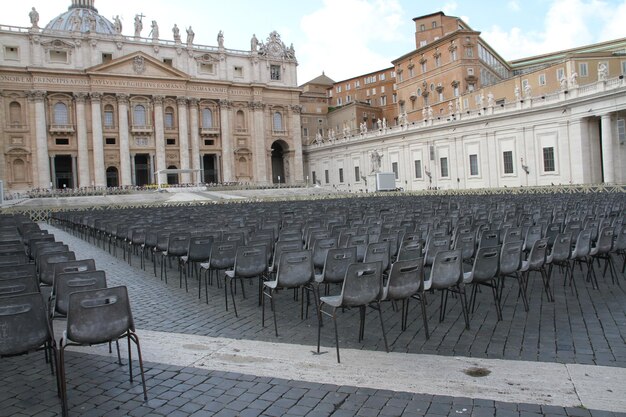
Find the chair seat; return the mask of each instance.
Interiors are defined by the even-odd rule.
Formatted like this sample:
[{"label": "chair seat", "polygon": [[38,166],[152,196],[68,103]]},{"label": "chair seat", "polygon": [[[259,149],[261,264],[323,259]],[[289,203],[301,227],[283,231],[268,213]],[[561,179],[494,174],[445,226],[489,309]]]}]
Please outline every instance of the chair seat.
[{"label": "chair seat", "polygon": [[589,253],[590,256],[594,256],[598,254],[599,250],[598,246],[593,248],[592,247]]},{"label": "chair seat", "polygon": [[468,271],[463,273],[463,282],[466,284],[472,283],[473,275],[472,271]]},{"label": "chair seat", "polygon": [[322,302],[331,306],[332,307],[340,307],[342,302],[342,298],[340,294],[336,296],[328,296],[320,297],[320,302]]},{"label": "chair seat", "polygon": [[234,278],[235,276],[235,271],[233,270],[226,270],[224,274],[230,278]]},{"label": "chair seat", "polygon": [[210,269],[210,263],[208,262],[202,262],[204,263],[200,263],[200,267],[203,269]]},{"label": "chair seat", "polygon": [[322,283],[324,279],[324,275],[322,274],[315,274],[314,279],[316,283]]},{"label": "chair seat", "polygon": [[522,263],[522,265],[519,271],[521,272],[525,272],[529,270],[530,264],[527,260],[523,260]]},{"label": "chair seat", "polygon": [[272,281],[266,281],[262,284],[265,284],[263,285],[271,289],[276,289],[278,286],[278,280],[274,280]]},{"label": "chair seat", "polygon": [[549,254],[548,256],[547,254],[546,260],[546,264],[551,264],[553,262],[553,258],[554,258],[553,254]]},{"label": "chair seat", "polygon": [[185,263],[187,262],[189,257],[185,255],[184,255],[180,257],[181,262]]}]

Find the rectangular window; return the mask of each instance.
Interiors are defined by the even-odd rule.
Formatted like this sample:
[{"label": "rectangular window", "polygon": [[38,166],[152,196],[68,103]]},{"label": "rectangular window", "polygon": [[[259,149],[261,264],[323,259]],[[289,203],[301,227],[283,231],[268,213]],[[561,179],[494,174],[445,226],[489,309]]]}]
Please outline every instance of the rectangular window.
[{"label": "rectangular window", "polygon": [[316,184],[317,182],[316,176],[316,172],[314,171],[312,171],[312,178],[313,184]]},{"label": "rectangular window", "polygon": [[471,47],[466,47],[465,50],[467,59],[468,58],[473,58],[474,54],[473,53],[473,48]]},{"label": "rectangular window", "polygon": [[512,174],[514,173],[513,162],[513,152],[511,151],[504,151],[503,154],[503,162],[504,174]]},{"label": "rectangular window", "polygon": [[51,62],[60,63],[67,63],[67,60],[68,56],[66,51],[56,51],[53,50],[49,51],[50,60]]},{"label": "rectangular window", "polygon": [[304,137],[308,137],[308,128],[303,128],[303,135]]},{"label": "rectangular window", "polygon": [[19,60],[19,48],[15,46],[5,46],[4,53],[5,51],[4,58],[7,60]]},{"label": "rectangular window", "polygon": [[281,80],[281,69],[280,65],[271,65],[270,68],[270,76],[271,80]]},{"label": "rectangular window", "polygon": [[102,63],[106,63],[112,61],[112,54],[110,53],[102,53]]},{"label": "rectangular window", "polygon": [[392,172],[394,173],[396,181],[399,177],[398,168],[398,162],[392,162]]},{"label": "rectangular window", "polygon": [[172,146],[176,145],[176,139],[172,138],[167,138],[166,141],[166,145]]},{"label": "rectangular window", "polygon": [[580,63],[579,64],[579,68],[578,75],[581,77],[587,77],[588,75],[588,65],[586,62],[582,62]]},{"label": "rectangular window", "polygon": [[372,88],[371,92],[372,90],[372,95],[375,95],[376,93],[376,88]]},{"label": "rectangular window", "polygon": [[108,145],[115,145],[116,143],[116,138],[107,137],[106,139],[105,137],[105,144]]},{"label": "rectangular window", "polygon": [[351,87],[350,83],[346,83],[346,91],[348,91],[352,88]]},{"label": "rectangular window", "polygon": [[166,112],[164,115],[164,124],[165,128],[170,129],[172,129],[174,126],[174,114],[170,112]]},{"label": "rectangular window", "polygon": [[409,76],[410,78],[414,77],[414,67],[409,67]]},{"label": "rectangular window", "polygon": [[343,168],[339,168],[339,182],[342,183],[344,182],[344,177]]},{"label": "rectangular window", "polygon": [[381,94],[384,93],[385,93],[385,86],[381,86],[381,90],[380,88]]},{"label": "rectangular window", "polygon": [[204,63],[200,64],[200,71],[201,73],[210,74],[214,74],[214,65],[211,63]]},{"label": "rectangular window", "polygon": [[544,172],[553,172],[555,171],[555,167],[554,148],[552,147],[545,147],[544,146],[543,151]]},{"label": "rectangular window", "polygon": [[392,95],[392,101],[394,104],[397,103],[397,94],[395,93],[393,94]]},{"label": "rectangular window", "polygon": [[361,181],[360,170],[359,166],[355,166],[354,169],[355,182]]},{"label": "rectangular window", "polygon": [[435,67],[438,68],[441,66],[441,60],[439,55],[435,57]]},{"label": "rectangular window", "polygon": [[338,97],[336,101],[337,101],[337,106],[341,106],[342,104],[342,98],[340,97]]},{"label": "rectangular window", "polygon": [[557,81],[559,81],[563,78],[565,77],[565,72],[564,68],[558,68],[556,72]]},{"label": "rectangular window", "polygon": [[387,100],[386,96],[381,96],[380,99],[380,105],[383,106],[387,105]]},{"label": "rectangular window", "polygon": [[542,86],[546,85],[546,79],[545,74],[540,74],[538,78],[538,82],[540,86]]},{"label": "rectangular window", "polygon": [[214,140],[207,139],[205,140],[204,141],[205,146],[213,146],[214,144]]},{"label": "rectangular window", "polygon": [[325,176],[325,183],[328,184],[330,182],[329,177],[329,170],[325,170],[324,172]]},{"label": "rectangular window", "polygon": [[422,62],[421,65],[421,72],[423,73],[427,72],[427,66],[426,62]]},{"label": "rectangular window", "polygon": [[360,81],[356,80],[358,81],[355,81],[355,88],[360,88]]},{"label": "rectangular window", "polygon": [[104,126],[107,127],[111,128],[114,127],[114,112],[105,110],[104,113]]},{"label": "rectangular window", "polygon": [[385,75],[386,74],[383,73],[379,74],[379,79],[380,81],[384,81],[385,79]]},{"label": "rectangular window", "polygon": [[57,146],[58,145],[69,145],[69,139],[67,138],[57,138],[55,142]]},{"label": "rectangular window", "polygon": [[173,66],[173,59],[169,58],[164,58],[163,61],[164,64],[169,66]]},{"label": "rectangular window", "polygon": [[622,75],[626,75],[626,61],[621,61],[621,73]]},{"label": "rectangular window", "polygon": [[342,87],[341,86],[337,86],[336,88],[336,92],[339,93],[343,92],[342,91]]},{"label": "rectangular window", "polygon": [[415,176],[416,179],[421,179],[422,177],[422,165],[421,160],[414,160],[414,164]]},{"label": "rectangular window", "polygon": [[626,123],[625,119],[617,119],[617,130],[619,143],[622,144],[626,143]]},{"label": "rectangular window", "polygon": [[427,45],[427,41],[425,40],[421,40],[419,44],[420,49],[421,48]]},{"label": "rectangular window", "polygon": [[347,95],[346,99],[346,103],[350,103],[352,100],[351,101],[351,96],[349,95]]},{"label": "rectangular window", "polygon": [[448,159],[447,157],[443,157],[441,158],[440,159],[440,163],[441,177],[444,178],[449,176],[448,165]]},{"label": "rectangular window", "polygon": [[456,49],[455,49],[451,51],[451,61],[453,61],[453,62],[457,60],[457,53]]},{"label": "rectangular window", "polygon": [[[241,78],[243,77],[243,67],[239,66],[235,66],[234,69],[234,77]],[[278,67],[278,78],[274,78],[274,73],[272,70],[272,80],[280,80],[280,68],[279,66],[275,66]]]},{"label": "rectangular window", "polygon": [[470,154],[469,157],[470,172],[470,176],[475,176],[479,175],[478,160],[478,158],[476,154]]}]

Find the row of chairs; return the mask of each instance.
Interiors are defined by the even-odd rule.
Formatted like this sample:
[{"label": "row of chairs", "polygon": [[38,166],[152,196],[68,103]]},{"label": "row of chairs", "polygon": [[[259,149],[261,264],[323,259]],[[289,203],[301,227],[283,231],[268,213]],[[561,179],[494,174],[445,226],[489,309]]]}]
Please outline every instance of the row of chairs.
[{"label": "row of chairs", "polygon": [[[130,341],[136,343],[145,401],[147,396],[140,345],[135,330],[126,286],[107,287],[105,272],[96,269],[94,259],[76,260],[73,252],[36,224],[23,217],[0,216],[0,244],[10,239],[18,241],[24,256],[13,256],[13,264],[6,258],[0,270],[0,326],[3,330],[3,336],[0,342],[0,356],[4,357],[28,353],[43,347],[46,353],[46,360],[50,359],[51,373],[56,367],[57,391],[62,403],[62,413],[65,417],[69,414],[67,398],[65,359],[65,349],[69,346],[81,346],[106,343],[116,342],[119,364],[121,360],[118,339],[127,338],[128,342],[130,380],[133,381]],[[53,322],[59,318],[66,318],[66,327],[58,344],[54,339]],[[42,291],[51,293],[47,303]]]}]

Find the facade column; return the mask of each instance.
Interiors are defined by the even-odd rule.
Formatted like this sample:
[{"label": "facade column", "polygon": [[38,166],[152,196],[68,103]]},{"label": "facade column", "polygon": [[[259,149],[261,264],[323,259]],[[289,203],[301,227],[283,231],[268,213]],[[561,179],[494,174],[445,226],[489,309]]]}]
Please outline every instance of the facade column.
[{"label": "facade column", "polygon": [[291,124],[291,135],[293,139],[294,152],[293,163],[290,169],[290,183],[301,183],[303,180],[303,168],[302,145],[301,131],[300,118],[300,114],[302,110],[302,105],[292,105],[290,115],[289,113]]},{"label": "facade column", "polygon": [[106,179],[104,155],[101,105],[101,93],[91,93],[90,96],[91,100],[92,120],[92,137],[94,166],[94,178],[96,187],[106,187]]},{"label": "facade column", "polygon": [[[158,95],[153,96],[154,105],[155,139],[156,161],[156,171],[158,171],[166,169],[165,152],[165,137],[164,132],[163,109],[163,102],[164,96]],[[160,174],[159,179],[165,180],[160,182],[166,182],[166,175]]]},{"label": "facade column", "polygon": [[52,183],[52,189],[57,189],[56,176],[55,159],[55,155],[50,155],[49,157],[50,175]]},{"label": "facade column", "polygon": [[43,189],[51,188],[51,181],[48,149],[47,130],[45,104],[45,99],[46,93],[43,91],[34,91],[29,97],[34,100],[35,106],[35,123],[36,145],[37,170],[38,174],[37,179],[37,187]]},{"label": "facade column", "polygon": [[[78,182],[73,184],[78,187],[89,187],[91,184],[91,180],[89,166],[89,156],[87,132],[87,119],[85,113],[85,105],[87,94],[85,93],[76,93],[74,94],[76,105],[77,140],[78,157],[77,155],[78,163]],[[74,174],[76,177],[76,173],[74,170]]]},{"label": "facade column", "polygon": [[250,107],[252,111],[252,132],[251,139],[254,145],[254,168],[255,166],[254,176],[255,182],[261,184],[269,184],[268,176],[265,137],[264,114],[265,105],[261,102],[251,102]]},{"label": "facade column", "polygon": [[[189,142],[188,127],[187,104],[187,97],[177,97],[178,111],[178,122],[180,158],[180,169],[189,169],[190,166],[189,161]],[[188,184],[192,182],[190,173],[182,173],[181,178],[181,183]]]},{"label": "facade column", "polygon": [[220,123],[221,131],[222,153],[222,182],[231,182],[235,180],[233,173],[234,163],[234,157],[232,143],[232,133],[230,122],[230,114],[231,102],[227,100],[219,100],[220,110]]},{"label": "facade column", "polygon": [[601,116],[601,132],[602,136],[601,140],[602,144],[602,160],[603,182],[609,184],[615,182],[614,161],[614,155],[613,136],[611,118],[611,114],[605,114]]},{"label": "facade column", "polygon": [[131,185],[135,185],[137,184],[136,177],[135,160],[135,156],[134,154],[130,154],[131,168]]},{"label": "facade column", "polygon": [[[198,100],[194,98],[189,99],[190,118],[191,140],[191,168],[195,170],[201,169],[201,162],[199,148],[199,140],[200,142],[199,133],[198,110]],[[192,177],[194,185],[202,182],[202,171],[195,171]]]},{"label": "facade column", "polygon": [[72,155],[72,181],[73,187],[71,188],[76,188],[78,187],[77,176],[77,157]]},{"label": "facade column", "polygon": [[118,121],[120,148],[120,186],[127,186],[132,185],[131,171],[130,154],[129,132],[128,113],[128,102],[129,96],[126,94],[117,94],[118,110]]}]

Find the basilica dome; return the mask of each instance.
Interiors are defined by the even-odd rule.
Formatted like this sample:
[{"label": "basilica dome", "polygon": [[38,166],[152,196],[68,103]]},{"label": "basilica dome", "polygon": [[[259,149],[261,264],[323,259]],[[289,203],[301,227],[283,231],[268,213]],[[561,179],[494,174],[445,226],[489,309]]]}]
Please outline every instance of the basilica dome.
[{"label": "basilica dome", "polygon": [[88,33],[94,33],[109,35],[113,35],[117,34],[115,27],[109,20],[99,14],[97,10],[94,6],[94,0],[72,0],[72,5],[68,7],[68,10],[50,21],[44,29],[44,32],[49,31],[66,31]]}]

